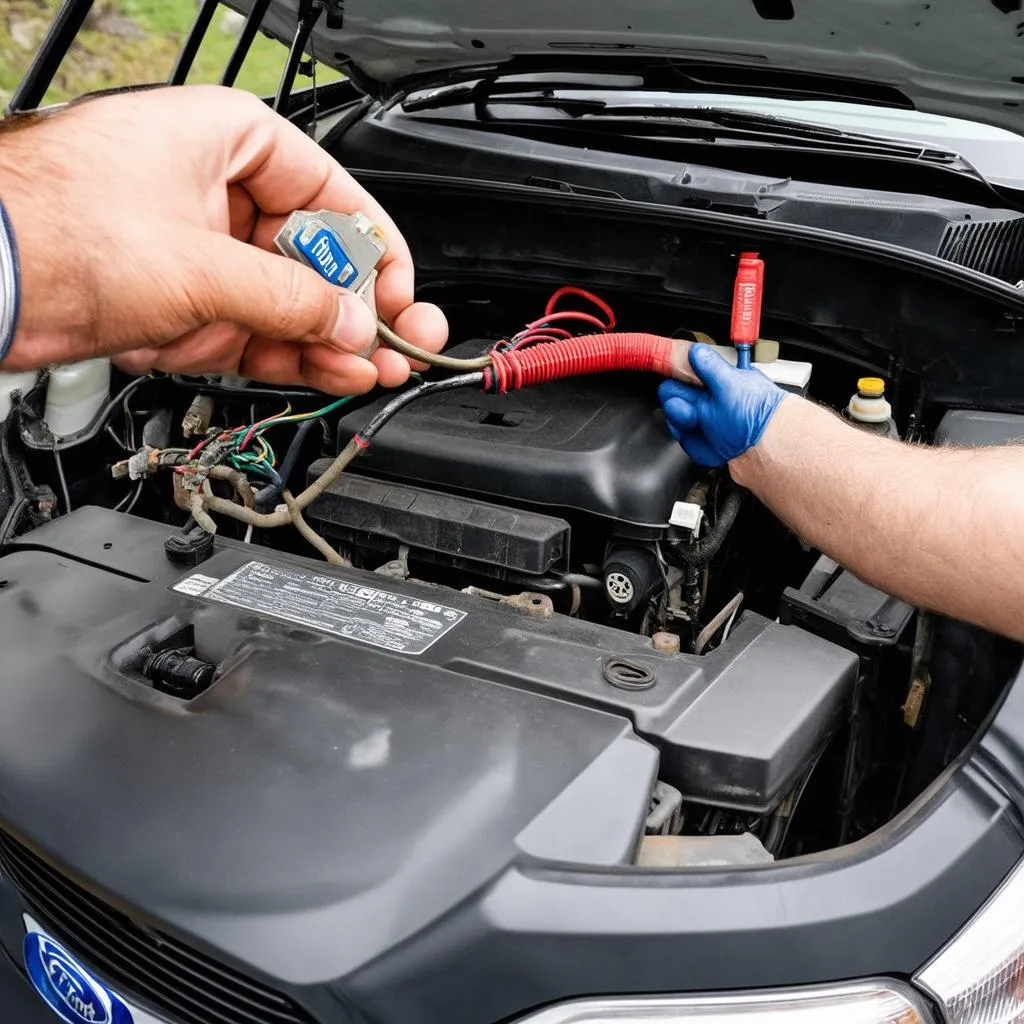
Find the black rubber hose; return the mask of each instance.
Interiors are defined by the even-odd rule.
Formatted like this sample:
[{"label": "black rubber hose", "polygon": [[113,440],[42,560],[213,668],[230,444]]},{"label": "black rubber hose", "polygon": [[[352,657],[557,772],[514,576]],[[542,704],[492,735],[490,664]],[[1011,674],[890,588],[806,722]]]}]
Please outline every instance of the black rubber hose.
[{"label": "black rubber hose", "polygon": [[6,544],[12,537],[23,515],[30,507],[29,501],[24,498],[18,498],[10,506],[0,526],[0,546]]},{"label": "black rubber hose", "polygon": [[33,437],[23,429],[20,433],[20,440],[23,446],[32,450],[44,452],[63,451],[91,440],[98,436],[118,407],[143,385],[154,378],[142,376],[133,379],[93,417],[89,424],[77,433],[64,437],[55,443],[53,439],[41,441]]},{"label": "black rubber hose", "polygon": [[305,421],[299,426],[288,448],[284,459],[279,470],[280,483],[271,483],[257,492],[254,497],[254,503],[257,508],[265,507],[276,501],[288,483],[290,476],[294,469],[306,439],[311,431],[320,421],[314,419]]},{"label": "black rubber hose", "polygon": [[262,386],[254,384],[239,386],[209,379],[181,374],[172,374],[169,379],[175,383],[205,394],[225,394],[244,397],[269,397],[274,399],[305,400],[322,401],[323,393],[311,388]]},{"label": "black rubber hose", "polygon": [[718,513],[714,524],[704,538],[691,545],[673,544],[671,548],[673,555],[685,565],[696,567],[705,567],[718,552],[735,521],[746,493],[743,488],[733,487],[727,494]]},{"label": "black rubber hose", "polygon": [[295,510],[301,511],[322,495],[359,454],[367,448],[373,436],[402,408],[421,397],[464,387],[480,387],[483,382],[483,372],[475,372],[419,385],[397,396],[385,405],[344,447],[328,468],[289,504],[289,511],[261,513],[220,498],[206,491],[202,494],[201,509],[207,513],[216,512],[261,528],[281,526],[295,521]]},{"label": "black rubber hose", "polygon": [[7,419],[0,424],[0,462],[9,481],[12,500],[12,504],[17,500],[26,498],[23,474],[25,472],[23,464],[20,468],[16,465],[10,449],[10,442],[16,426],[16,417],[17,409],[12,406]]},{"label": "black rubber hose", "polygon": [[407,405],[421,397],[466,387],[480,387],[483,383],[483,372],[472,372],[422,384],[402,392],[380,409],[356,435],[356,443],[365,447],[382,427],[398,412]]},{"label": "black rubber hose", "polygon": [[[358,437],[364,447],[373,437],[398,411],[419,398],[464,387],[481,386],[483,382],[483,372],[475,372],[421,384],[399,394],[384,406],[378,412],[359,432]],[[254,500],[257,507],[268,505],[286,486],[289,475],[293,470],[304,440],[316,420],[303,423],[289,447],[279,473],[282,483],[269,485],[256,494]]]},{"label": "black rubber hose", "polygon": [[0,545],[5,544],[13,535],[22,517],[28,510],[31,504],[26,494],[25,484],[29,482],[23,476],[28,472],[23,466],[16,465],[10,449],[10,441],[16,427],[17,409],[12,407],[6,420],[0,423],[0,459],[2,470],[9,482],[10,501],[6,508],[0,527]]}]

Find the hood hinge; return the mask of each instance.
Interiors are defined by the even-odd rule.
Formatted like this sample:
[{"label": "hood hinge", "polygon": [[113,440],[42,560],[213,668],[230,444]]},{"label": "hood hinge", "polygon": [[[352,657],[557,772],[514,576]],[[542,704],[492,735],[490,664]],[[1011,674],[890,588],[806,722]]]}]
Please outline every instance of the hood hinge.
[{"label": "hood hinge", "polygon": [[326,7],[326,24],[328,29],[335,30],[341,30],[344,26],[344,0],[327,0]]}]

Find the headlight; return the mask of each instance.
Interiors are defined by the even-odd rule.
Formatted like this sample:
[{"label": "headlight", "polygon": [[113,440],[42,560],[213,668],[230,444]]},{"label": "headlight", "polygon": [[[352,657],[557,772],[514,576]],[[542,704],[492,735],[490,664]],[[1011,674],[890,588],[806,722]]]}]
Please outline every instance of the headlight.
[{"label": "headlight", "polygon": [[670,998],[597,999],[561,1004],[541,1011],[522,1020],[519,1024],[677,1024],[700,1024],[707,1021],[716,1024],[842,1024],[932,1024],[932,1019],[920,997],[898,982],[870,981],[855,984],[728,995]]},{"label": "headlight", "polygon": [[1017,1024],[1024,1021],[1024,862],[1012,872],[992,897],[963,929],[915,978],[916,983],[931,994],[943,1009],[949,1024],[965,1024],[977,1022],[988,1024]]}]

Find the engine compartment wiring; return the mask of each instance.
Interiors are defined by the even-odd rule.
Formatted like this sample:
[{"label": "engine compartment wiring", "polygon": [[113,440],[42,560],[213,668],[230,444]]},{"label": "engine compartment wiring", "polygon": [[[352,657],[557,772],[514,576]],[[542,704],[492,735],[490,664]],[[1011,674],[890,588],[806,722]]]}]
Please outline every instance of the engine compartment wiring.
[{"label": "engine compartment wiring", "polygon": [[[295,412],[289,400],[282,411],[247,424],[211,429],[194,447],[139,451],[113,468],[114,475],[136,478],[168,468],[176,475],[175,499],[208,534],[217,532],[216,515],[232,518],[252,529],[270,529],[290,524],[326,559],[337,564],[341,556],[306,523],[302,514],[370,444],[377,432],[402,409],[423,397],[465,387],[503,393],[561,378],[613,371],[640,371],[695,381],[688,362],[689,342],[651,334],[615,331],[617,320],[612,306],[594,292],[568,284],[552,292],[540,317],[525,324],[521,331],[495,344],[488,353],[469,359],[427,352],[405,341],[381,320],[377,329],[381,342],[409,358],[443,371],[461,371],[440,379],[417,382],[391,399],[347,442],[323,474],[296,495],[287,486],[311,427],[354,400],[348,395],[308,412]],[[279,459],[268,434],[282,426],[298,426],[283,460]],[[214,493],[213,481],[228,483],[234,493],[230,498]],[[128,399],[123,391],[110,405]],[[135,492],[126,499],[133,505],[139,498]]]},{"label": "engine compartment wiring", "polygon": [[193,506],[201,511],[204,518],[196,517],[196,521],[211,533],[217,528],[209,529],[210,520],[209,513],[214,512],[263,529],[279,527],[291,523],[309,540],[297,521],[303,510],[326,491],[354,459],[368,448],[373,438],[388,421],[403,408],[420,398],[465,387],[479,386],[483,380],[483,373],[478,372],[422,383],[395,396],[349,441],[324,473],[298,495],[285,502],[284,507],[268,513],[261,513],[253,509],[219,497],[212,493],[205,481],[193,493]]},{"label": "engine compartment wiring", "polygon": [[467,359],[448,356],[441,353],[434,353],[420,348],[404,340],[383,321],[379,319],[377,329],[378,340],[383,344],[409,359],[423,363],[436,368],[462,372],[486,369],[491,365],[491,355]]},{"label": "engine compartment wiring", "polygon": [[53,455],[58,478],[61,490],[61,495],[66,513],[72,512],[72,506],[69,489],[60,452],[56,442],[54,442],[53,451]]},{"label": "engine compartment wiring", "polygon": [[[542,317],[526,325],[525,329],[507,341],[500,342],[488,354],[471,358],[458,358],[423,350],[401,338],[382,320],[378,320],[378,337],[381,343],[409,358],[437,368],[461,372],[483,370],[485,388],[503,391],[545,382],[563,377],[618,370],[642,370],[699,384],[686,360],[687,342],[643,333],[613,333],[616,321],[612,307],[593,292],[569,285],[558,289],[549,299]],[[598,310],[601,315],[581,310],[557,310],[558,303],[570,296],[584,299]],[[570,323],[596,328],[601,333],[576,336],[563,325]]]}]

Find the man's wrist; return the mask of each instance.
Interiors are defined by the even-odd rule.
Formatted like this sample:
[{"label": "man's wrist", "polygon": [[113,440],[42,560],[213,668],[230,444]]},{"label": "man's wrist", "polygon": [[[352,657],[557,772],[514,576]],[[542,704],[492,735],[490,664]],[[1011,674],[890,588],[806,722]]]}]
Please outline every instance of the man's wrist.
[{"label": "man's wrist", "polygon": [[5,360],[12,347],[20,318],[21,288],[20,262],[12,224],[2,201],[0,199],[0,365]]},{"label": "man's wrist", "polygon": [[747,489],[756,491],[756,483],[762,474],[762,452],[757,450],[764,440],[762,436],[762,441],[757,445],[750,448],[740,455],[729,461],[728,468],[733,481],[737,484]]},{"label": "man's wrist", "polygon": [[727,463],[733,481],[756,494],[760,484],[769,470],[773,449],[777,447],[778,438],[786,431],[786,422],[791,416],[798,415],[800,411],[798,407],[807,403],[792,394],[787,394],[775,409],[761,433],[756,443]]}]

